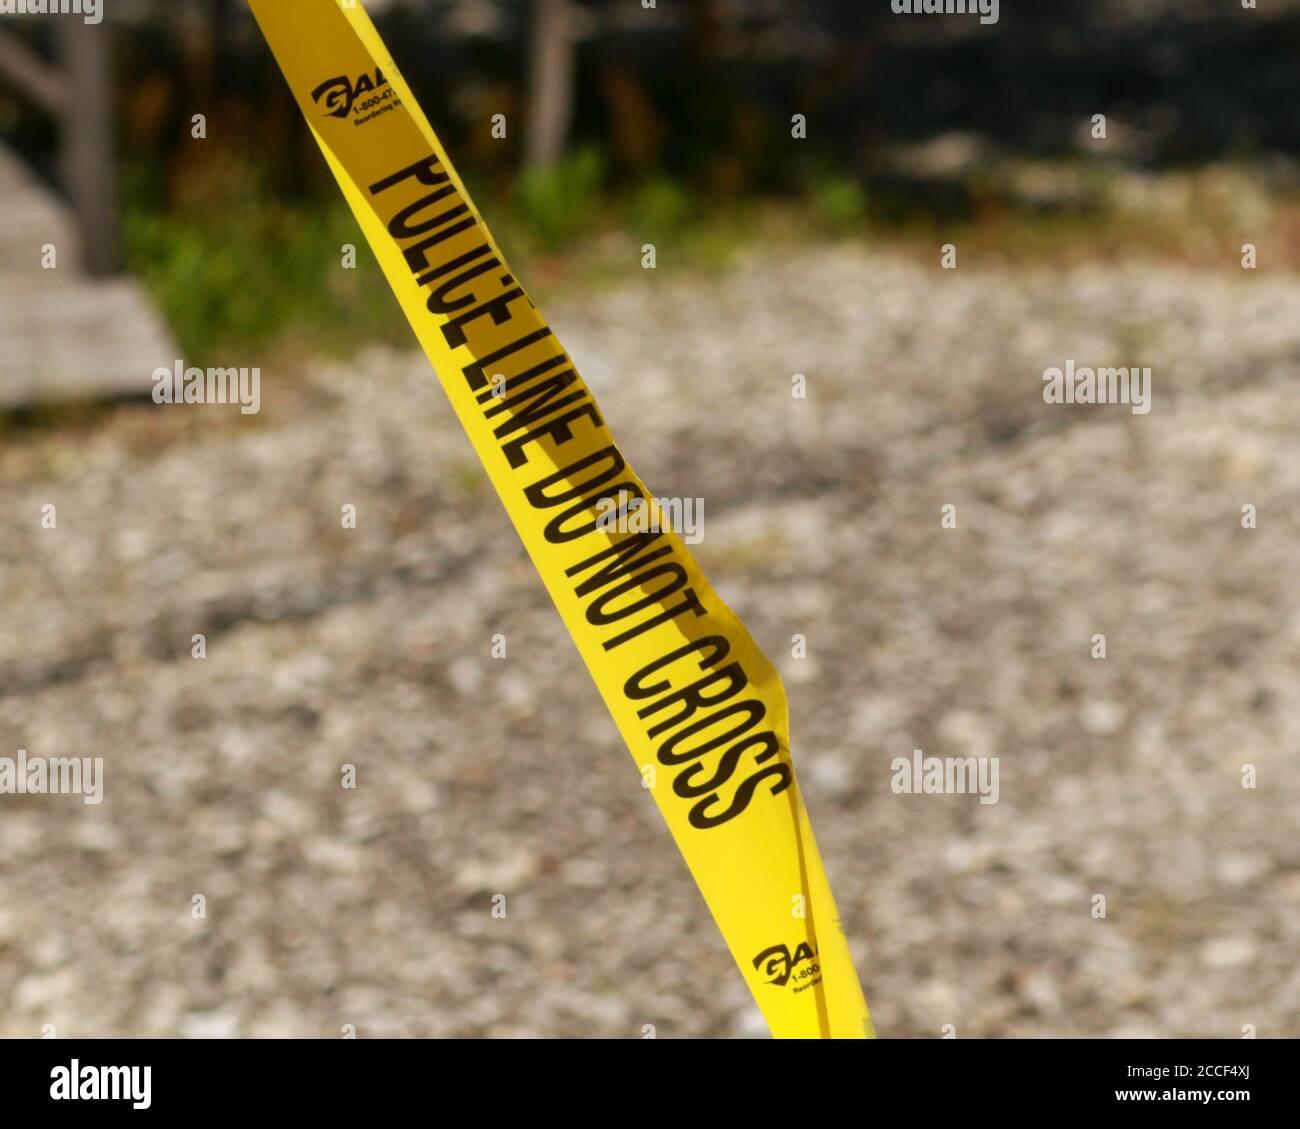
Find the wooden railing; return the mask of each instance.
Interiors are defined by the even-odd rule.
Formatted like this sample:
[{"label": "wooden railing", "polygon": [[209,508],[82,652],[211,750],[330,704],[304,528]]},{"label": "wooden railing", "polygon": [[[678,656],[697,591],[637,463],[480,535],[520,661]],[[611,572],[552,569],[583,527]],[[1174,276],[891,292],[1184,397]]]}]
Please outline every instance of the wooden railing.
[{"label": "wooden railing", "polygon": [[112,97],[110,31],[105,24],[88,24],[76,17],[52,21],[57,64],[49,63],[9,31],[0,28],[0,80],[43,111],[56,118],[60,125],[60,177],[78,224],[84,270],[92,276],[114,275],[120,268],[117,233],[117,206],[112,134]]}]

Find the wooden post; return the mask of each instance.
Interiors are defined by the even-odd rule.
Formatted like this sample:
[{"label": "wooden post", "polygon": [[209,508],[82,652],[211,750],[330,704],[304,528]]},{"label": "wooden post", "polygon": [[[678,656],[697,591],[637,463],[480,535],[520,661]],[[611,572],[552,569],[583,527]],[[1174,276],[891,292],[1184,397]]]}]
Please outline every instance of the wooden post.
[{"label": "wooden post", "polygon": [[106,24],[90,25],[79,19],[57,20],[56,47],[64,71],[66,96],[62,109],[62,175],[81,233],[83,265],[93,278],[116,273],[120,268],[117,234],[117,205],[114,170],[110,30]]},{"label": "wooden post", "polygon": [[527,166],[542,168],[553,167],[563,155],[571,119],[574,76],[574,41],[573,14],[567,0],[535,0],[530,49],[529,97],[525,153]]}]

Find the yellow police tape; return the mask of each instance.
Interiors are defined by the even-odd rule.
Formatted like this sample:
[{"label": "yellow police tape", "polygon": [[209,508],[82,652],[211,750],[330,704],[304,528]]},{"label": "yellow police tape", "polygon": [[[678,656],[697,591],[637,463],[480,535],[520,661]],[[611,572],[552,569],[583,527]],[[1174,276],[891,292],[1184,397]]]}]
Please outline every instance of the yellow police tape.
[{"label": "yellow police tape", "polygon": [[252,10],[358,221],[595,682],[774,1035],[790,1037],[871,1037],[868,1012],[795,777],[789,749],[787,703],[778,674],[742,625],[711,588],[676,531],[621,532],[607,521],[609,499],[652,499],[621,455],[587,387],[512,273],[364,9],[335,0],[249,0]]}]

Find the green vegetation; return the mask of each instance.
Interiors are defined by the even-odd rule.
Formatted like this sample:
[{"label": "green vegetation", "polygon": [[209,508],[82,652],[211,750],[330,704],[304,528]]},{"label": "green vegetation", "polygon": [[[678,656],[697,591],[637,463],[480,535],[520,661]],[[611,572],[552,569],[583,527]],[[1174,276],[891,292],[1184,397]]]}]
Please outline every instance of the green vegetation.
[{"label": "green vegetation", "polygon": [[[149,289],[187,354],[198,360],[227,348],[254,346],[301,335],[328,352],[361,338],[399,341],[404,321],[343,199],[301,205],[247,185],[201,207],[158,210],[143,205],[127,206],[122,229],[127,265]],[[343,247],[356,246],[356,270],[342,269]]]},{"label": "green vegetation", "polygon": [[[468,184],[518,275],[540,303],[559,291],[604,285],[640,274],[641,247],[656,244],[658,270],[725,270],[743,248],[857,238],[932,262],[945,241],[959,244],[964,264],[1018,261],[1061,266],[1086,259],[1151,258],[1211,267],[1236,267],[1239,256],[1241,199],[1270,218],[1256,239],[1274,248],[1278,268],[1296,260],[1300,197],[1258,197],[1244,171],[1219,165],[1193,175],[1128,181],[1129,206],[1118,203],[1114,177],[1101,171],[1058,164],[1023,178],[1040,194],[1044,183],[1058,194],[1050,204],[1021,194],[1014,174],[978,169],[957,181],[950,195],[961,202],[940,219],[930,199],[893,189],[875,191],[827,169],[800,193],[720,199],[661,175],[638,182],[614,181],[599,150],[585,147],[551,170],[527,172],[512,182]],[[149,289],[195,364],[222,351],[271,344],[317,353],[348,353],[364,340],[409,345],[409,331],[348,208],[330,183],[313,190],[274,188],[255,170],[234,161],[222,174],[166,194],[128,179],[123,235],[129,267]],[[356,247],[355,269],[342,269],[345,244]]]},{"label": "green vegetation", "polygon": [[[305,196],[276,191],[254,170],[237,166],[218,179],[221,188],[163,202],[157,187],[127,178],[127,202],[122,230],[127,266],[150,291],[186,352],[196,362],[230,348],[301,342],[315,352],[347,352],[362,340],[407,343],[409,330],[352,216],[337,192]],[[660,267],[710,269],[726,266],[735,250],[764,231],[807,226],[795,218],[805,210],[823,223],[808,234],[843,234],[856,215],[843,194],[821,198],[807,210],[796,202],[711,206],[664,176],[612,191],[607,187],[604,161],[596,150],[585,148],[551,170],[526,172],[507,191],[470,182],[470,190],[529,290],[539,297],[564,284],[600,282],[639,269],[641,245],[649,241],[661,249]],[[355,269],[343,269],[344,246],[356,247]],[[788,219],[772,221],[782,211]]]},{"label": "green vegetation", "polygon": [[597,149],[584,148],[552,169],[526,171],[520,176],[515,190],[508,200],[516,225],[529,235],[536,248],[548,251],[555,251],[582,235],[594,216],[599,214],[603,191],[604,163]]}]

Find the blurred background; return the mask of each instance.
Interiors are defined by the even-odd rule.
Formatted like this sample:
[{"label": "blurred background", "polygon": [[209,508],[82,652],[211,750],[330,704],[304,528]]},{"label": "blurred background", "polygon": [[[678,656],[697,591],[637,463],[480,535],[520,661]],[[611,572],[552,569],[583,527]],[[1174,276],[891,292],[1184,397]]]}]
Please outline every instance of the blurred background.
[{"label": "blurred background", "polygon": [[[1300,1],[1006,3],[999,17],[902,15],[853,0],[365,0],[505,252],[588,380],[626,454],[657,493],[706,500],[701,565],[782,671],[790,697],[796,763],[879,1032],[888,1036],[1300,1035],[1300,593],[1300,403]],[[251,18],[240,0],[105,0],[102,25],[67,16],[4,17],[0,32],[0,755],[104,757],[105,800],[0,795],[0,1035],[136,1036],[486,1036],[757,1036],[764,1025],[561,625],[413,340]],[[1042,372],[1066,362],[1153,368],[1153,411],[1043,404]],[[263,410],[152,404],[150,374],[178,358],[193,366],[259,366]],[[893,794],[892,757],[999,756],[1001,800]]]}]

